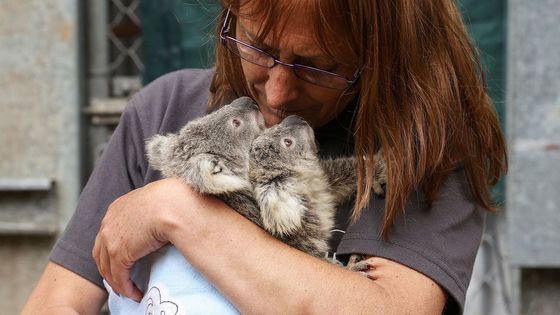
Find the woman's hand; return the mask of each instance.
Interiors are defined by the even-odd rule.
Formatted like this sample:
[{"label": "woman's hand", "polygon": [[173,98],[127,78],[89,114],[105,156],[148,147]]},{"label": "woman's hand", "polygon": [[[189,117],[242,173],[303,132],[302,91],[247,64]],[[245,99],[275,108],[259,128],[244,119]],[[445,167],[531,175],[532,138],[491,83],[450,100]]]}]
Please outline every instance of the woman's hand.
[{"label": "woman's hand", "polygon": [[109,283],[115,292],[138,301],[142,299],[142,293],[132,282],[130,278],[131,269],[137,260],[160,248],[169,242],[171,232],[179,226],[187,226],[188,210],[193,209],[199,209],[204,208],[211,197],[202,196],[193,191],[190,187],[179,180],[171,178],[157,181],[123,195],[110,205],[100,227],[92,253],[102,277]]}]

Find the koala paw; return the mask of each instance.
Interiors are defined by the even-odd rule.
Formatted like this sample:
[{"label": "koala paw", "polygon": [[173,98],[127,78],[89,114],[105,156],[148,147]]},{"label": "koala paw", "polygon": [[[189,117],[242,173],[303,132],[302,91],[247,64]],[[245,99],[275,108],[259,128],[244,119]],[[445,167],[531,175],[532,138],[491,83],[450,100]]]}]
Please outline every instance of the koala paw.
[{"label": "koala paw", "polygon": [[195,155],[188,160],[188,166],[187,170],[182,177],[196,190],[201,193],[214,195],[230,193],[251,189],[251,185],[244,174],[243,169],[237,169],[232,165],[228,165],[227,161],[220,157],[209,153]]},{"label": "koala paw", "polygon": [[370,264],[366,261],[364,256],[362,255],[354,254],[350,256],[348,263],[346,266],[347,269],[354,272],[358,272],[363,274],[367,277],[367,271],[371,268]]},{"label": "koala paw", "polygon": [[385,196],[387,179],[387,169],[386,162],[384,158],[381,149],[375,155],[375,172],[373,184],[373,189],[376,195],[383,197]]}]

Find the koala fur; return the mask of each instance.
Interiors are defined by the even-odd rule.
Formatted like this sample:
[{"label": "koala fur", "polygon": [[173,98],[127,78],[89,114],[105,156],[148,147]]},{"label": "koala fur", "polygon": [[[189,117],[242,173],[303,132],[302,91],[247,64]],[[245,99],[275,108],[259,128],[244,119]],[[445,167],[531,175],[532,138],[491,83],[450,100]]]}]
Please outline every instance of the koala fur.
[{"label": "koala fur", "polygon": [[200,193],[214,195],[275,237],[291,246],[318,257],[323,257],[328,250],[328,242],[334,223],[334,215],[337,205],[347,200],[354,194],[356,184],[355,159],[350,157],[324,160],[318,158],[313,131],[304,120],[296,116],[290,116],[277,125],[265,130],[264,123],[256,105],[251,99],[245,97],[236,100],[213,113],[190,122],[176,134],[154,136],[147,143],[148,161],[153,168],[160,171],[164,177],[180,177]]},{"label": "koala fur", "polygon": [[[301,117],[289,116],[279,124],[266,130],[253,141],[250,154],[249,171],[249,179],[253,186],[253,193],[261,212],[263,226],[268,232],[292,246],[318,257],[322,256],[329,250],[328,244],[334,224],[334,215],[338,206],[352,197],[356,190],[356,161],[354,157],[343,157],[332,159],[319,159],[313,130]],[[382,194],[385,181],[385,168],[380,168],[375,180],[375,193]],[[379,154],[375,157],[380,165],[385,166]],[[359,265],[355,270],[361,270],[365,266]]]},{"label": "koala fur", "polygon": [[295,116],[290,116],[277,125],[266,130],[254,140],[250,153],[249,178],[253,186],[254,196],[260,208],[263,226],[268,232],[292,246],[316,256],[324,255],[328,250],[328,242],[333,224],[334,210],[336,205],[334,196],[330,193],[328,178],[324,172],[317,156],[317,150],[312,129],[300,118]]},{"label": "koala fur", "polygon": [[249,149],[253,140],[264,128],[264,121],[256,103],[248,97],[242,97],[212,113],[194,120],[185,125],[178,133],[154,136],[146,142],[147,155],[150,166],[161,172],[163,177],[177,177],[183,180],[199,193],[214,195],[256,224],[262,226],[258,207],[252,196],[252,186],[248,178]]}]

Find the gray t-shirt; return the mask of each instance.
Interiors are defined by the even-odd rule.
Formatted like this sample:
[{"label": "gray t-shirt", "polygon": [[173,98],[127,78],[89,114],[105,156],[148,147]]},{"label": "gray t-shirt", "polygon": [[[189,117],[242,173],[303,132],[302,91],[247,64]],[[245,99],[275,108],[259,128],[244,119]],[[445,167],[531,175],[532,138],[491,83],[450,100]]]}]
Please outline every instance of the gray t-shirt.
[{"label": "gray t-shirt", "polygon": [[[148,167],[144,149],[144,141],[153,135],[178,131],[187,122],[206,113],[210,84],[213,74],[213,70],[182,70],[161,77],[133,96],[122,116],[119,124],[105,149],[80,197],[77,209],[65,231],[52,250],[50,260],[76,273],[103,288],[102,281],[91,254],[95,237],[108,205],[119,196],[160,178],[160,174]],[[411,195],[404,214],[398,217],[387,242],[380,235],[384,200],[374,196],[356,223],[348,227],[348,220],[351,203],[342,206],[337,213],[337,229],[330,244],[338,259],[352,253],[359,253],[384,257],[408,266],[426,275],[441,285],[450,294],[445,313],[450,314],[461,313],[477,250],[481,240],[484,221],[484,211],[473,201],[462,171],[456,171],[445,182],[439,196],[430,209],[426,208],[421,191]],[[327,125],[315,130],[320,149],[320,154],[324,156],[337,156],[352,153],[352,144],[349,128],[352,117],[353,105]]]}]

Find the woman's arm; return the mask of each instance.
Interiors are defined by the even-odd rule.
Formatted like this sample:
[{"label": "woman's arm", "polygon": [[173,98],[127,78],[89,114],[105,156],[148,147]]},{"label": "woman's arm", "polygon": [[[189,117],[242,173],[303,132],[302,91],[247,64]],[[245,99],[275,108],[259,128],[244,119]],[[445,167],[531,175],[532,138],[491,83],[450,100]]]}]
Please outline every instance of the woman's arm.
[{"label": "woman's arm", "polygon": [[[281,243],[237,214],[226,207],[217,207],[205,210],[209,213],[196,220],[194,229],[184,229],[176,222],[181,222],[181,217],[174,220],[175,224],[171,229],[171,241],[188,257],[190,262],[208,277],[236,306],[243,314],[319,314],[358,314],[362,313],[373,314],[441,314],[445,301],[445,296],[442,290],[428,278],[413,270],[394,262],[376,257],[370,260],[374,268],[372,275],[376,280],[372,281],[359,274],[351,272],[320,259],[315,258]],[[197,245],[193,246],[188,242],[181,241],[187,239]]]},{"label": "woman's arm", "polygon": [[[116,291],[138,299],[138,292],[133,289],[129,277],[129,268],[140,257],[170,241],[244,314],[281,313],[336,313],[399,314],[403,313],[426,314],[441,314],[446,298],[442,289],[430,279],[416,271],[394,262],[379,258],[371,258],[373,281],[367,278],[301,252],[280,242],[216,199],[197,195],[177,179],[167,179],[153,183],[121,198],[111,205],[103,222],[93,251],[101,272]],[[126,217],[136,212],[140,214],[132,221]],[[153,210],[149,210],[157,199],[160,206]]]},{"label": "woman's arm", "polygon": [[50,314],[54,315],[77,314],[83,315],[92,314],[98,314],[103,304],[107,297],[107,293],[102,289],[80,276],[56,264],[49,262],[34,290],[27,301],[21,314],[23,315]]}]

